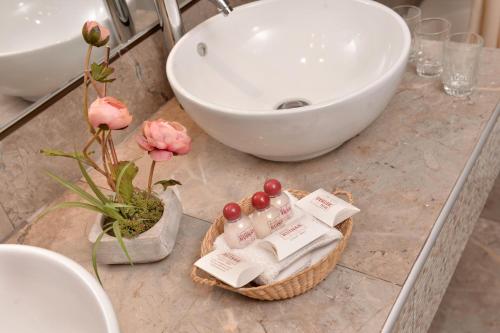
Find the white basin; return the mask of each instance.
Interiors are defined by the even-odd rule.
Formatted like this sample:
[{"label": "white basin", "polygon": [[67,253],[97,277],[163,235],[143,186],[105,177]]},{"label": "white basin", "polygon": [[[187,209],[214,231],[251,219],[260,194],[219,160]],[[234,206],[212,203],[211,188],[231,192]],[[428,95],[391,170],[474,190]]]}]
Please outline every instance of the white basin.
[{"label": "white basin", "polygon": [[[102,0],[0,0],[0,18],[2,26],[0,30],[0,93],[5,95],[18,96],[33,101],[57,89],[83,71],[83,65],[86,47],[81,35],[82,24],[87,20],[96,20],[111,28],[108,13]],[[102,49],[96,51],[95,60],[101,58],[104,54]]]},{"label": "white basin", "polygon": [[[195,122],[211,136],[223,143],[238,150],[271,160],[282,161],[296,161],[316,157],[334,149],[363,130],[379,116],[393,95],[405,69],[410,45],[410,34],[404,21],[389,8],[370,0],[262,0],[238,7],[227,17],[218,15],[204,22],[189,32],[176,44],[167,61],[167,75],[178,100]],[[294,100],[304,100],[310,105],[293,109],[275,110],[281,103]],[[206,45],[206,55],[201,57],[197,51],[200,42]]]},{"label": "white basin", "polygon": [[111,304],[104,291],[92,275],[75,262],[57,253],[43,249],[29,246],[0,244],[0,331],[16,333],[119,333],[118,323]]}]

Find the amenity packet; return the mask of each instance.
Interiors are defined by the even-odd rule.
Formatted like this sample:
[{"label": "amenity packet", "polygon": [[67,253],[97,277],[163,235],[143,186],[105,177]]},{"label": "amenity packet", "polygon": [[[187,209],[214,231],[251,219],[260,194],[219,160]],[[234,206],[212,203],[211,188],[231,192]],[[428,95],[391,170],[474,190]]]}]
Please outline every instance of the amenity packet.
[{"label": "amenity packet", "polygon": [[300,212],[300,214],[295,213],[295,217],[290,221],[263,239],[259,245],[264,248],[270,251],[274,254],[278,261],[282,260],[305,247],[328,232],[330,228],[322,223],[316,221],[311,215]]},{"label": "amenity packet", "polygon": [[295,205],[300,208],[305,212],[312,215],[313,217],[331,227],[333,227],[360,211],[358,208],[347,202],[339,198],[323,189],[318,189],[298,201]]},{"label": "amenity packet", "polygon": [[222,281],[235,288],[240,288],[256,278],[263,273],[264,269],[261,265],[242,259],[241,257],[227,251],[214,250],[201,258],[194,263],[195,266],[199,268]]}]

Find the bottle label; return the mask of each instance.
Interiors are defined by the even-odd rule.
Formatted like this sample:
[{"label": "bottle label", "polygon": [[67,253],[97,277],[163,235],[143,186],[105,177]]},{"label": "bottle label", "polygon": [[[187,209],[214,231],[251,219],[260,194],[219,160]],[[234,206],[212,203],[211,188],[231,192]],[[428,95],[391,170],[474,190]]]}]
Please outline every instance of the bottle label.
[{"label": "bottle label", "polygon": [[253,242],[256,238],[256,234],[254,228],[248,228],[240,233],[238,236],[238,240],[242,243]]},{"label": "bottle label", "polygon": [[271,231],[271,232],[277,229],[283,225],[285,221],[282,217],[281,215],[272,220],[268,221],[268,225]]},{"label": "bottle label", "polygon": [[291,214],[292,208],[290,203],[288,203],[280,207],[280,212],[282,216],[289,216],[287,215]]}]

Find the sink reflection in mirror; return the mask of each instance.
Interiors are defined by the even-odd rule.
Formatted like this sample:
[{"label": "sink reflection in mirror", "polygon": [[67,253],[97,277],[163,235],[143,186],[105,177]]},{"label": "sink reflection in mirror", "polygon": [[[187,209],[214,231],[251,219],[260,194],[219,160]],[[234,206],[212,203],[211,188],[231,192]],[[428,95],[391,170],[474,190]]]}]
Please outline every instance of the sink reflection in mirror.
[{"label": "sink reflection in mirror", "polygon": [[[87,20],[97,20],[111,30],[110,46],[112,50],[137,34],[152,27],[157,24],[158,18],[154,5],[154,0],[71,0],[1,0],[0,5],[1,26],[0,33],[0,88],[0,129],[20,115],[29,111],[31,105],[67,85],[76,78],[82,75],[82,71],[86,46],[81,36],[82,25]],[[116,13],[128,13],[127,24],[112,21],[112,17]],[[105,49],[93,49],[93,61],[98,62],[104,58]],[[129,29],[129,34],[122,34],[122,29]],[[122,6],[121,10],[116,9],[117,4]]]}]

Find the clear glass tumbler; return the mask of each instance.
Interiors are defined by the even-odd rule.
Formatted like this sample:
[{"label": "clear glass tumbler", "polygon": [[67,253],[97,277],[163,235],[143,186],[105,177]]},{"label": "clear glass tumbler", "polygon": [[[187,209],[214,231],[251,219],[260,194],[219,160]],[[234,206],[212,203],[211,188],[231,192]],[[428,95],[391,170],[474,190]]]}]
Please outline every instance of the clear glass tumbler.
[{"label": "clear glass tumbler", "polygon": [[420,24],[415,31],[415,45],[417,53],[416,66],[416,71],[419,76],[431,78],[440,76],[443,69],[443,51],[444,41],[447,40],[449,35],[451,26],[450,22],[442,18],[430,18],[421,20]]},{"label": "clear glass tumbler", "polygon": [[421,10],[419,7],[408,5],[402,5],[391,8],[404,19],[407,24],[410,31],[412,40],[411,45],[409,57],[409,62],[414,63],[416,59],[415,36],[415,31],[420,24],[421,18]]},{"label": "clear glass tumbler", "polygon": [[442,77],[443,86],[446,93],[453,96],[466,96],[471,94],[476,83],[479,64],[480,53],[484,43],[483,39],[479,34],[468,32],[451,34],[449,38],[444,45],[444,61]]}]

